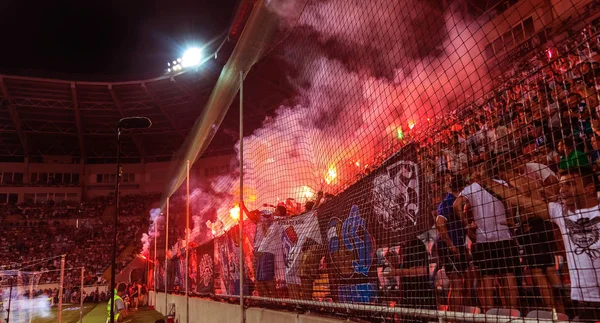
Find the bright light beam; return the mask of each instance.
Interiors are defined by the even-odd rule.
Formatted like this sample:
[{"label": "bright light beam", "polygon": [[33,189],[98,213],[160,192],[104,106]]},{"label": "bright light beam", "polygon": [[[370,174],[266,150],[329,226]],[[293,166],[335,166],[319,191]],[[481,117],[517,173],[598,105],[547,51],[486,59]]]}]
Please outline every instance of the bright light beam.
[{"label": "bright light beam", "polygon": [[185,51],[182,57],[182,61],[181,64],[184,68],[191,67],[199,65],[202,61],[202,51],[200,48],[194,47]]}]

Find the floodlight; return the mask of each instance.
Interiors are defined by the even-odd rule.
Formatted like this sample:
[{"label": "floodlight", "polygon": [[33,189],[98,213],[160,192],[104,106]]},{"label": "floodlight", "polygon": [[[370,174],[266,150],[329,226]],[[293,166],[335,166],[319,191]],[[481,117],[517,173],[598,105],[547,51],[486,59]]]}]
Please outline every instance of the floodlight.
[{"label": "floodlight", "polygon": [[199,48],[194,47],[187,50],[185,52],[182,58],[182,66],[185,67],[189,67],[196,66],[200,64],[202,59],[202,50]]}]

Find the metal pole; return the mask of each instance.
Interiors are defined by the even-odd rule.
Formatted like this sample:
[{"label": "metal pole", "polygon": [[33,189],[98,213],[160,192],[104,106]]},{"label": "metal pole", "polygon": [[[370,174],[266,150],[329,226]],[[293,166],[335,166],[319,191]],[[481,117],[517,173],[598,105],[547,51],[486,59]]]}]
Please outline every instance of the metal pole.
[{"label": "metal pole", "polygon": [[186,190],[187,194],[186,203],[186,244],[185,248],[186,252],[185,257],[186,257],[185,264],[185,284],[186,306],[186,323],[189,323],[189,281],[188,283],[189,275],[189,249],[190,227],[190,162],[191,161],[187,160],[187,171]]},{"label": "metal pole", "polygon": [[156,267],[157,261],[157,244],[158,224],[158,216],[154,224],[155,228],[154,237],[154,246],[153,277],[153,288],[155,297],[154,298],[153,307],[157,307],[156,301],[157,299],[157,265]]},{"label": "metal pole", "polygon": [[83,315],[83,303],[84,299],[83,295],[84,287],[84,267],[81,267],[81,276],[80,295],[80,317],[79,322],[82,323]]},{"label": "metal pole", "polygon": [[111,296],[109,301],[110,305],[110,323],[114,323],[114,299],[116,267],[117,239],[118,216],[119,212],[119,187],[121,171],[120,160],[120,154],[121,144],[120,137],[121,131],[120,126],[117,130],[117,169],[115,189],[115,213],[114,217],[113,238],[112,255],[111,270],[111,274],[110,289],[109,291]]},{"label": "metal pole", "polygon": [[8,307],[6,311],[7,313],[6,320],[5,318],[6,323],[9,323],[10,317],[10,312],[13,295],[12,296],[13,286],[13,280],[14,280],[13,276],[10,276],[9,279],[10,285],[9,292]]},{"label": "metal pole", "polygon": [[243,163],[243,92],[244,72],[240,70],[240,96],[239,100],[240,104],[239,109],[240,116],[239,127],[239,134],[240,150],[239,154],[240,164],[239,168],[240,170],[240,187],[239,206],[240,210],[239,223],[239,239],[240,251],[239,255],[240,259],[239,269],[240,275],[240,299],[241,321],[243,323],[245,322],[244,301],[244,256],[243,249],[244,245],[243,234],[243,220],[244,216],[243,205],[243,168],[244,170]]},{"label": "metal pole", "polygon": [[28,313],[29,323],[31,323],[32,322],[33,314],[32,308],[33,304],[32,300],[33,298],[33,289],[34,279],[30,278],[31,281],[29,285],[29,296]]},{"label": "metal pole", "polygon": [[58,294],[59,299],[58,318],[58,323],[62,323],[62,312],[63,298],[62,300],[63,295],[64,277],[65,261],[66,255],[62,255],[61,258],[61,270],[59,286],[59,296]]},{"label": "metal pole", "polygon": [[165,270],[165,291],[164,289],[165,295],[165,316],[169,315],[168,310],[168,256],[168,249],[169,227],[169,202],[170,198],[168,197],[167,196],[166,203],[166,218],[165,216],[166,227],[165,232],[166,230],[165,249],[165,264],[164,262]]}]

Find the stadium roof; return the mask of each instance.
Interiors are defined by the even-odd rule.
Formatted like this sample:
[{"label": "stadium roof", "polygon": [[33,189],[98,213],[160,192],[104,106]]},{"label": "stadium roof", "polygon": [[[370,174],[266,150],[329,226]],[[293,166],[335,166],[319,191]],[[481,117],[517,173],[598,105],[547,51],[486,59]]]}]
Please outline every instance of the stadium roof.
[{"label": "stadium roof", "polygon": [[116,124],[120,118],[128,116],[146,116],[152,119],[153,126],[142,133],[122,136],[122,153],[125,158],[153,158],[170,157],[180,146],[202,109],[218,77],[221,67],[219,62],[212,60],[197,70],[177,75],[167,75],[151,79],[123,82],[87,82],[0,75],[0,156],[29,157],[52,155],[82,157],[88,160],[113,159],[116,155]]},{"label": "stadium roof", "polygon": [[[31,161],[42,161],[43,156],[69,156],[79,159],[83,158],[86,163],[110,163],[116,160],[116,124],[120,118],[128,116],[147,116],[154,122],[150,129],[122,135],[122,159],[134,162],[143,158],[148,162],[169,160],[177,152],[205,105],[216,83],[228,55],[224,55],[203,65],[196,71],[190,71],[176,75],[167,75],[151,79],[122,82],[91,82],[0,75],[0,161],[18,161],[26,157]],[[293,92],[285,80],[279,60],[271,58],[257,64],[246,79],[245,104],[245,135],[249,134]],[[239,121],[237,109],[231,109],[205,155],[233,153],[233,146],[239,135],[237,131]]]},{"label": "stadium roof", "polygon": [[[9,75],[0,75],[0,161],[18,161],[26,157],[31,161],[42,161],[44,156],[70,156],[77,160],[83,160],[87,163],[99,163],[114,162],[116,157],[116,124],[120,118],[130,116],[147,116],[154,122],[151,128],[122,136],[122,156],[125,161],[160,161],[169,160],[178,151],[205,105],[218,78],[243,28],[254,0],[241,0],[230,28],[227,40],[215,59],[211,59],[197,69],[148,79],[120,82],[94,82],[79,80],[77,76],[59,79]],[[249,121],[259,124],[267,112],[282,99],[271,94],[266,98],[255,91],[259,97],[247,101]],[[228,127],[236,130],[238,121],[226,119],[212,146],[219,153],[231,153],[236,134],[224,129]],[[251,87],[267,89],[277,87],[282,83],[264,76],[263,72],[249,74]]]}]

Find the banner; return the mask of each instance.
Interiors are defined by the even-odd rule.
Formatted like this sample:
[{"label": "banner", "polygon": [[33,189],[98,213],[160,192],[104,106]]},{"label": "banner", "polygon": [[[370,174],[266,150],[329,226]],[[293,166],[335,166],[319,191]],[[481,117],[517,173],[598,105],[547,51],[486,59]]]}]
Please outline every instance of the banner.
[{"label": "banner", "polygon": [[333,299],[337,302],[366,303],[375,303],[378,291],[377,259],[376,250],[382,247],[394,247],[413,239],[418,235],[426,231],[434,224],[426,209],[427,198],[420,167],[418,163],[416,145],[410,144],[403,148],[370,174],[348,188],[343,192],[320,206],[317,212],[323,239],[327,247],[327,268],[330,280],[330,286]]},{"label": "banner", "polygon": [[195,285],[193,289],[198,293],[203,294],[214,294],[214,252],[215,254],[214,245],[214,241],[211,241],[193,250],[196,261],[196,267]]},{"label": "banner", "polygon": [[304,257],[304,253],[321,245],[322,241],[321,234],[315,210],[305,214],[277,221],[278,226],[280,229],[282,239],[283,251],[283,256],[285,268],[285,280],[287,284],[301,284],[300,276],[307,265],[317,270],[319,263],[306,263],[308,258]]},{"label": "banner", "polygon": [[236,276],[239,281],[239,275],[237,261],[230,255],[233,251],[228,233],[214,239],[214,251],[215,267],[217,269],[219,285],[216,294],[229,295],[233,295],[234,286],[233,286]]},{"label": "banner", "polygon": [[[238,226],[234,226],[224,235],[214,239],[214,259],[218,268],[219,284],[219,290],[218,294],[231,295],[239,295],[239,237],[239,231]],[[254,274],[252,265],[253,253],[253,245],[250,239],[254,237],[255,225],[249,221],[244,221],[244,255],[245,277],[245,293],[247,294],[250,281],[254,281]]]},{"label": "banner", "polygon": [[169,291],[178,290],[182,289],[180,283],[182,278],[182,274],[180,268],[180,260],[178,256],[168,259],[167,267],[168,265],[167,280],[167,287]]}]

